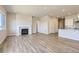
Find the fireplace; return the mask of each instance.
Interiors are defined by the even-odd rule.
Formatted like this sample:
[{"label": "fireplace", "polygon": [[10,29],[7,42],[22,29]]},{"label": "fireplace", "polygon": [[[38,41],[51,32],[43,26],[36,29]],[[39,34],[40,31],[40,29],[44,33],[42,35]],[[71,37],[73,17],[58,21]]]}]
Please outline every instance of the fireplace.
[{"label": "fireplace", "polygon": [[21,29],[21,35],[28,35],[28,29]]},{"label": "fireplace", "polygon": [[17,36],[22,35],[27,35],[32,34],[32,30],[31,27],[27,26],[23,26],[25,25],[21,26],[17,26],[16,36],[17,34]]}]

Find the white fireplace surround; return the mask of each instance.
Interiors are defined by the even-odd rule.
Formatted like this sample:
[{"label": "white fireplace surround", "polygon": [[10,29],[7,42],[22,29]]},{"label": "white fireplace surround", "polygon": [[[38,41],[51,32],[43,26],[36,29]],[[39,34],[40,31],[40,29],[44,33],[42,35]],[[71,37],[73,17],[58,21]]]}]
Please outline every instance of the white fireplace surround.
[{"label": "white fireplace surround", "polygon": [[17,26],[17,30],[16,35],[21,35],[21,30],[24,29],[28,29],[28,34],[32,34],[32,32],[31,27],[27,26]]}]

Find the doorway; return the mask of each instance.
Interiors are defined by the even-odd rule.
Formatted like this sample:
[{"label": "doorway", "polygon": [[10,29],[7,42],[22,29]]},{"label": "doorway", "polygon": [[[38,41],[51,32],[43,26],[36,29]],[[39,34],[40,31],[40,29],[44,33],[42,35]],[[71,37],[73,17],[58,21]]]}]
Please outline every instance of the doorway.
[{"label": "doorway", "polygon": [[65,18],[58,18],[58,29],[64,29],[65,27]]}]

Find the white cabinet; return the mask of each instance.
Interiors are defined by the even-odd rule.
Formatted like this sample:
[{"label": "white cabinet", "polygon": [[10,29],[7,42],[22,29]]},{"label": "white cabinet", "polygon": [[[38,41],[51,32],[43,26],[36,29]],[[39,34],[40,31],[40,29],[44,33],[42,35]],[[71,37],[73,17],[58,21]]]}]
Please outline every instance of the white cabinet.
[{"label": "white cabinet", "polygon": [[68,18],[70,19],[66,19],[65,22],[65,27],[68,28],[74,28],[74,19],[72,18]]},{"label": "white cabinet", "polygon": [[75,15],[65,17],[65,28],[72,28],[70,29],[75,28],[79,28],[79,14]]}]

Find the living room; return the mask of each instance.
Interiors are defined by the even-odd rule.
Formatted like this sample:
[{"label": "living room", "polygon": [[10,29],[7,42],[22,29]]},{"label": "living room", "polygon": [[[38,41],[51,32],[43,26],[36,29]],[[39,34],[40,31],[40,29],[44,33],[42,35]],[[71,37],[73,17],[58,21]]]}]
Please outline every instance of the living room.
[{"label": "living room", "polygon": [[[48,5],[50,6],[44,5],[45,6],[41,5],[29,5],[31,6],[27,5],[3,5],[5,6],[0,5],[0,46],[1,50],[0,52],[14,53],[18,52],[18,53],[22,52],[21,53],[25,52],[23,53],[39,53],[56,52],[62,52],[60,53],[69,52],[79,52],[79,41],[78,43],[79,37],[78,38],[79,34],[79,30],[78,32],[79,28],[79,13],[78,15],[79,11],[79,6],[74,6],[76,5],[71,6],[67,5],[69,6],[61,5],[63,6],[59,5]],[[62,48],[63,47],[65,48]]]}]

